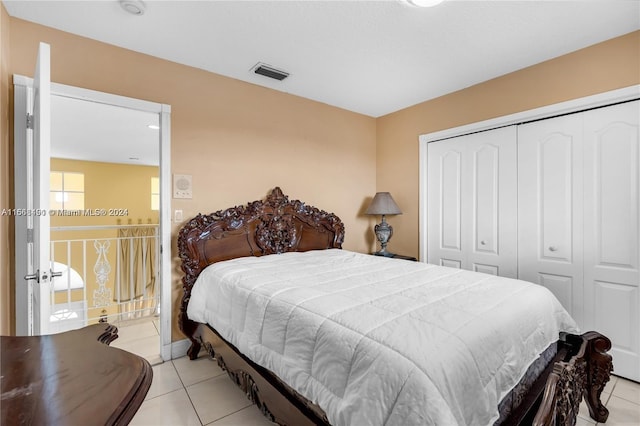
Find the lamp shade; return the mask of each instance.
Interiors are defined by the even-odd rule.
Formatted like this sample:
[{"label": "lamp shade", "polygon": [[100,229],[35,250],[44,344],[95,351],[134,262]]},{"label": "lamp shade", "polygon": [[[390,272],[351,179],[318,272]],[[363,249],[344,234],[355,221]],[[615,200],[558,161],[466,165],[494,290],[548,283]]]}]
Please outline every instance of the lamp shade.
[{"label": "lamp shade", "polygon": [[370,205],[364,214],[375,215],[393,215],[402,214],[400,209],[393,199],[389,192],[378,192],[374,197]]}]

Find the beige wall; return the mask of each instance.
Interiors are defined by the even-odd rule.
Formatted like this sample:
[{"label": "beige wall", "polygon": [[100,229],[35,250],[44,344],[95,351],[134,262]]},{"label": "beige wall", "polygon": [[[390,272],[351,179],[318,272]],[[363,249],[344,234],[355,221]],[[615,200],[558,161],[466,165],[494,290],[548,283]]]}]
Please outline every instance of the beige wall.
[{"label": "beige wall", "polygon": [[155,166],[149,166],[73,160],[69,159],[51,158],[51,171],[83,173],[84,177],[84,209],[125,209],[127,214],[122,216],[59,216],[51,217],[51,226],[82,226],[115,225],[139,224],[158,223],[158,211],[151,210],[151,177],[158,177],[159,168]]},{"label": "beige wall", "polygon": [[[12,207],[10,203],[12,191],[10,185],[11,166],[9,159],[13,154],[9,142],[9,120],[12,102],[9,101],[9,85],[11,80],[9,71],[10,65],[9,60],[10,20],[3,4],[0,3],[0,209]],[[0,216],[0,335],[13,334],[12,323],[13,314],[11,301],[13,297],[12,288],[9,284],[11,280],[12,270],[10,239],[12,232],[13,223],[10,216]]]},{"label": "beige wall", "polygon": [[518,71],[471,87],[382,117],[377,120],[377,191],[390,191],[403,211],[403,215],[391,217],[388,221],[394,226],[394,235],[389,247],[393,252],[418,256],[419,250],[419,135],[459,126],[620,88],[640,84],[640,31],[628,34]]},{"label": "beige wall", "polygon": [[[182,209],[186,220],[200,212],[205,213],[263,198],[273,186],[280,186],[287,195],[337,214],[344,221],[346,229],[345,248],[363,252],[371,249],[373,237],[366,238],[371,220],[362,214],[364,202],[375,193],[375,119],[326,105],[101,43],[11,17],[10,58],[10,73],[32,76],[39,41],[51,44],[52,69],[51,74],[55,82],[172,105],[171,173],[193,174],[193,200],[172,200],[172,209]],[[175,236],[181,224],[174,224],[172,256],[174,260],[172,282],[175,313],[181,296],[180,274],[175,247]],[[174,321],[174,340],[183,339]]]}]

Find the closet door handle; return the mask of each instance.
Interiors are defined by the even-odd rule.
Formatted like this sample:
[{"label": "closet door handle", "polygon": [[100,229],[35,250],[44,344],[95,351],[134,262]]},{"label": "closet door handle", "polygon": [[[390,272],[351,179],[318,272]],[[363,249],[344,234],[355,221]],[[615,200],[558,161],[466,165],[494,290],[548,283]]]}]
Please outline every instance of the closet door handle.
[{"label": "closet door handle", "polygon": [[486,245],[486,243],[484,240],[479,243],[482,245]]},{"label": "closet door handle", "polygon": [[554,246],[550,246],[549,249],[549,251],[553,252],[557,251],[557,248]]}]

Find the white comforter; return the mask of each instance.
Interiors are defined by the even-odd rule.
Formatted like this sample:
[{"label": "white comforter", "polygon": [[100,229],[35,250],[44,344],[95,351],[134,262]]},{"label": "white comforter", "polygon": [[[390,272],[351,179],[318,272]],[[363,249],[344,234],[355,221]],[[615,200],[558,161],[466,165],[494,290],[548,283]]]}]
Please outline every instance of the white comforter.
[{"label": "white comforter", "polygon": [[258,364],[274,372],[294,389],[324,409],[332,425],[364,426],[375,425],[489,425],[498,418],[498,403],[519,380],[529,366],[544,349],[557,339],[560,331],[578,332],[575,323],[554,297],[544,287],[527,282],[415,262],[389,259],[336,249],[236,259],[211,265],[203,271],[194,286],[187,315],[195,321],[211,324],[222,336]]}]

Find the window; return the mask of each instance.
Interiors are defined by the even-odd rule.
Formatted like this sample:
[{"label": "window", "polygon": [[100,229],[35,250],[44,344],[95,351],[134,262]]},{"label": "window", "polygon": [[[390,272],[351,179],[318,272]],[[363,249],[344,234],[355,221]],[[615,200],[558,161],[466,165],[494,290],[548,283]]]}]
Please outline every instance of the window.
[{"label": "window", "polygon": [[151,180],[151,209],[154,210],[158,211],[159,209],[160,196],[159,183],[159,178],[157,177],[152,177]]},{"label": "window", "polygon": [[57,210],[84,210],[84,173],[54,171],[50,173],[50,208]]}]

